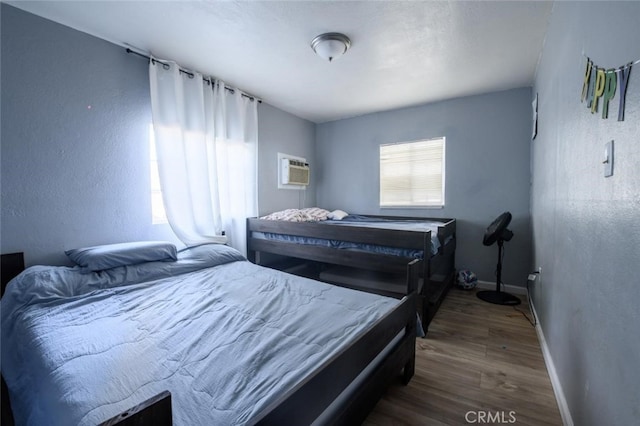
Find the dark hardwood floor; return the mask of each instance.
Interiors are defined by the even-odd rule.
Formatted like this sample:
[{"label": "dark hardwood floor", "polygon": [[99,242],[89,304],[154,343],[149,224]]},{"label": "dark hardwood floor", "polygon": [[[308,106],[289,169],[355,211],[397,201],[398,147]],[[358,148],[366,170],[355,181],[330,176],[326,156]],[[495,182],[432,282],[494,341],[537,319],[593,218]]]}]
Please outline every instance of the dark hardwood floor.
[{"label": "dark hardwood floor", "polygon": [[[493,305],[477,298],[474,291],[452,289],[435,316],[426,339],[418,339],[416,345],[416,372],[408,386],[397,384],[391,387],[366,420],[364,425],[436,425],[507,424],[541,426],[548,425],[563,425],[540,348],[535,329],[522,314],[510,306]],[[517,307],[531,317],[525,296],[520,296],[524,303]]]}]

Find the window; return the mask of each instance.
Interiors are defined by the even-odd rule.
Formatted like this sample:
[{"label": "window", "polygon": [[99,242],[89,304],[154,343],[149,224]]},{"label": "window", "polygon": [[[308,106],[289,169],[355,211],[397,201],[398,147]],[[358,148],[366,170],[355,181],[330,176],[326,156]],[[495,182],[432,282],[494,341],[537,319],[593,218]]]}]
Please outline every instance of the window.
[{"label": "window", "polygon": [[163,201],[159,175],[157,154],[153,128],[153,125],[150,125],[149,130],[150,174],[152,224],[164,224],[168,223]]},{"label": "window", "polygon": [[445,137],[433,139],[382,145],[380,147],[380,207],[444,207],[445,157]]}]

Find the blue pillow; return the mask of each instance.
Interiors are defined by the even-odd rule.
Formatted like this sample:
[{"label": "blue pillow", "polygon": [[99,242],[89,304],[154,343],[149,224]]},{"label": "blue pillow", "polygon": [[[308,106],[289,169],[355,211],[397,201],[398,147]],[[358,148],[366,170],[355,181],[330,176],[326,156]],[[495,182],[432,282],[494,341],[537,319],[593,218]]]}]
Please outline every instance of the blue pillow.
[{"label": "blue pillow", "polygon": [[171,243],[162,241],[143,241],[141,242],[136,242],[113,244],[68,250],[64,252],[70,259],[86,271],[99,271],[121,266],[132,265],[152,261],[158,261],[162,260],[173,261],[177,260],[177,250],[175,245]]}]

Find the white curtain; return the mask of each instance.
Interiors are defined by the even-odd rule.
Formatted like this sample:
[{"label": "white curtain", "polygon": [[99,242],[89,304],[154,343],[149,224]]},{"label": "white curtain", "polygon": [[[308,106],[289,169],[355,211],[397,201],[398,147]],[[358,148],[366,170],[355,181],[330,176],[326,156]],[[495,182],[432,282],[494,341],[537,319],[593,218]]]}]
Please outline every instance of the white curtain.
[{"label": "white curtain", "polygon": [[246,254],[246,217],[257,215],[257,101],[253,101],[236,90],[227,90],[223,81],[211,79],[207,83],[199,73],[188,74],[181,71],[177,63],[152,60],[149,66],[153,123],[161,187],[168,221],[178,238],[188,246],[211,242],[229,244]]}]

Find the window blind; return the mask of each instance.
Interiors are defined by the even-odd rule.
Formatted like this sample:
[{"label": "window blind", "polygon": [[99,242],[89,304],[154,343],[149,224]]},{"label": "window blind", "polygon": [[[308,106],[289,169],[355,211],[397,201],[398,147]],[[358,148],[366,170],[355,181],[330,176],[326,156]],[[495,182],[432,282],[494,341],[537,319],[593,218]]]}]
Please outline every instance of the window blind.
[{"label": "window blind", "polygon": [[380,207],[419,207],[423,206],[432,207],[444,207],[444,179],[445,137],[433,139],[393,144],[380,145]]}]

